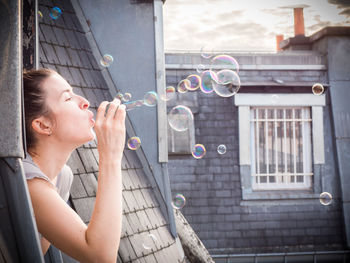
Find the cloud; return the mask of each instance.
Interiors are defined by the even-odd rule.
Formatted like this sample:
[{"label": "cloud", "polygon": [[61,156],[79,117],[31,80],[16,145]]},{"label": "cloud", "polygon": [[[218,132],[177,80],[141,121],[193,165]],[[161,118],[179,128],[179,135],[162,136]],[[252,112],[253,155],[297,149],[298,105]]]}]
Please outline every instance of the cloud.
[{"label": "cloud", "polygon": [[337,8],[343,10],[338,13],[341,15],[345,15],[347,18],[350,17],[350,1],[348,0],[328,0],[329,3],[337,6]]}]

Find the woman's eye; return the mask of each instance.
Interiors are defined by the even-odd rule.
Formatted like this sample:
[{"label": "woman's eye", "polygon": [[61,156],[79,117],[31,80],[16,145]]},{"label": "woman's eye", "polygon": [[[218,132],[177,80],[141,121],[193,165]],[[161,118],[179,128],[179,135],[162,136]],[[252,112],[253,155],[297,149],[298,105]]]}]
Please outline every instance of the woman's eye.
[{"label": "woman's eye", "polygon": [[66,101],[68,101],[72,99],[72,97],[70,97],[65,100]]}]

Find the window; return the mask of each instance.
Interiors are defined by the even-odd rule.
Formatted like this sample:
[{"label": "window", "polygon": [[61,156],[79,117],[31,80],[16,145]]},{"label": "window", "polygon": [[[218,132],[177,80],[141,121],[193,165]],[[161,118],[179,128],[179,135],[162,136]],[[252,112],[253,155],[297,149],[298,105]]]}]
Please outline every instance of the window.
[{"label": "window", "polygon": [[254,190],[287,189],[310,189],[312,179],[311,136],[311,120],[310,107],[252,107],[250,111],[251,129],[251,163],[252,187]]},{"label": "window", "polygon": [[323,120],[323,106],[325,106],[325,95],[317,96],[310,94],[269,94],[241,93],[235,95],[235,104],[238,108],[239,116],[239,149],[240,171],[243,200],[282,199],[314,198],[321,192],[321,179],[320,168],[324,163]]}]

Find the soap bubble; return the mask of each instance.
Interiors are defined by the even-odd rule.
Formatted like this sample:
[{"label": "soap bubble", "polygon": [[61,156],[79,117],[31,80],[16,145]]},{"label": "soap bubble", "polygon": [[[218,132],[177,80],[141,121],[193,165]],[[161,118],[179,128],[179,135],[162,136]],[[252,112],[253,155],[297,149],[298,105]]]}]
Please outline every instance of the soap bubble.
[{"label": "soap bubble", "polygon": [[155,243],[157,242],[157,239],[155,235],[153,234],[147,234],[143,241],[143,245],[142,243],[144,249],[149,250],[150,250],[155,247]]},{"label": "soap bubble", "polygon": [[111,55],[107,54],[106,54],[101,58],[100,63],[103,67],[108,67],[112,64],[114,59],[113,58]]},{"label": "soap bubble", "polygon": [[175,98],[176,94],[176,91],[174,87],[172,86],[168,86],[167,88],[166,86],[165,93],[165,94],[161,96],[162,100],[164,101],[168,101],[174,98]]},{"label": "soap bubble", "polygon": [[199,64],[198,66],[197,64],[196,70],[198,73],[202,73],[205,69],[205,66],[203,64]]},{"label": "soap bubble", "polygon": [[192,156],[197,159],[199,159],[203,158],[206,153],[206,149],[205,149],[204,145],[200,144],[196,144],[195,146],[194,144],[194,147],[192,151]]},{"label": "soap bubble", "polygon": [[203,93],[210,93],[214,91],[213,86],[213,80],[214,82],[213,76],[216,76],[215,72],[209,71],[211,70],[207,70],[203,72],[201,76],[202,81],[201,82],[201,86],[200,88]]},{"label": "soap bubble", "polygon": [[187,107],[182,105],[178,105],[178,106],[173,107],[170,111],[168,115],[168,121],[171,128],[177,131],[184,131],[188,129],[190,124],[193,120],[193,115],[191,110]]},{"label": "soap bubble", "polygon": [[216,55],[212,60],[212,69],[222,70],[223,69],[227,69],[232,70],[238,73],[239,69],[239,65],[237,61],[233,57],[226,55]]},{"label": "soap bubble", "polygon": [[152,107],[156,105],[157,103],[158,97],[157,93],[153,91],[150,91],[146,93],[144,97],[144,101],[143,104],[147,106]]},{"label": "soap bubble", "polygon": [[209,52],[205,47],[201,47],[200,52],[202,57],[206,59],[208,59],[212,57],[213,56],[213,52]]},{"label": "soap bubble", "polygon": [[324,90],[324,89],[323,85],[319,83],[315,83],[312,87],[312,91],[314,95],[319,95],[323,94]]},{"label": "soap bubble", "polygon": [[141,141],[139,137],[134,136],[134,137],[129,138],[128,142],[127,140],[127,145],[130,150],[136,150],[140,147],[141,143]]},{"label": "soap bubble", "polygon": [[119,93],[114,97],[120,100],[121,102],[123,99],[123,94]]},{"label": "soap bubble", "polygon": [[273,94],[271,97],[271,103],[275,104],[276,103],[279,101],[279,96],[277,94]]},{"label": "soap bubble", "polygon": [[324,205],[330,205],[332,202],[332,195],[330,193],[326,192],[322,192],[320,195],[319,199],[321,204]]},{"label": "soap bubble", "polygon": [[218,95],[222,97],[228,97],[232,96],[236,94],[240,88],[240,79],[237,73],[231,70],[225,69],[216,73],[217,79],[217,81],[214,81],[213,86],[214,90],[217,94]]},{"label": "soap bubble", "polygon": [[181,80],[178,84],[177,89],[177,91],[180,93],[186,93],[191,85],[191,84],[190,80],[186,79]]},{"label": "soap bubble", "polygon": [[226,153],[226,146],[223,144],[219,145],[217,148],[217,152],[222,155]]},{"label": "soap bubble", "polygon": [[184,195],[183,195],[179,193],[177,193],[174,197],[172,203],[173,208],[176,209],[180,209],[184,207],[186,203],[186,199],[185,199]]},{"label": "soap bubble", "polygon": [[130,93],[125,93],[122,98],[123,101],[126,102],[130,101],[130,100],[132,96]]},{"label": "soap bubble", "polygon": [[53,7],[50,11],[50,12],[49,16],[53,19],[56,20],[61,16],[62,12],[60,8],[58,7]]},{"label": "soap bubble", "polygon": [[189,75],[186,79],[190,81],[190,85],[188,86],[187,87],[188,90],[193,91],[197,90],[201,85],[201,77],[199,75],[193,74],[191,75]]}]

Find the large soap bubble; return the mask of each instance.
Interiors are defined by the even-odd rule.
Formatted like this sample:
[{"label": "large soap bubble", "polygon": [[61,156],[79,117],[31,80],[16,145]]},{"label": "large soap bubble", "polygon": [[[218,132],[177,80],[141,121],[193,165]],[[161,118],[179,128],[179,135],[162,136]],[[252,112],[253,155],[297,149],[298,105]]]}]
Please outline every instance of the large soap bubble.
[{"label": "large soap bubble", "polygon": [[224,97],[230,97],[236,94],[240,88],[240,79],[238,75],[235,71],[225,69],[216,73],[216,77],[217,77],[216,81],[213,82],[213,88],[214,90],[219,96]]},{"label": "large soap bubble", "polygon": [[178,106],[173,107],[170,111],[168,115],[168,121],[171,128],[177,131],[184,131],[188,129],[189,128],[189,124],[193,121],[193,115],[191,110],[187,107],[182,105],[178,105]]},{"label": "large soap bubble", "polygon": [[235,58],[232,57],[228,55],[218,55],[214,57],[211,62],[212,62],[211,66],[213,70],[218,70],[227,69],[232,70],[238,73],[239,71],[239,65]]}]

